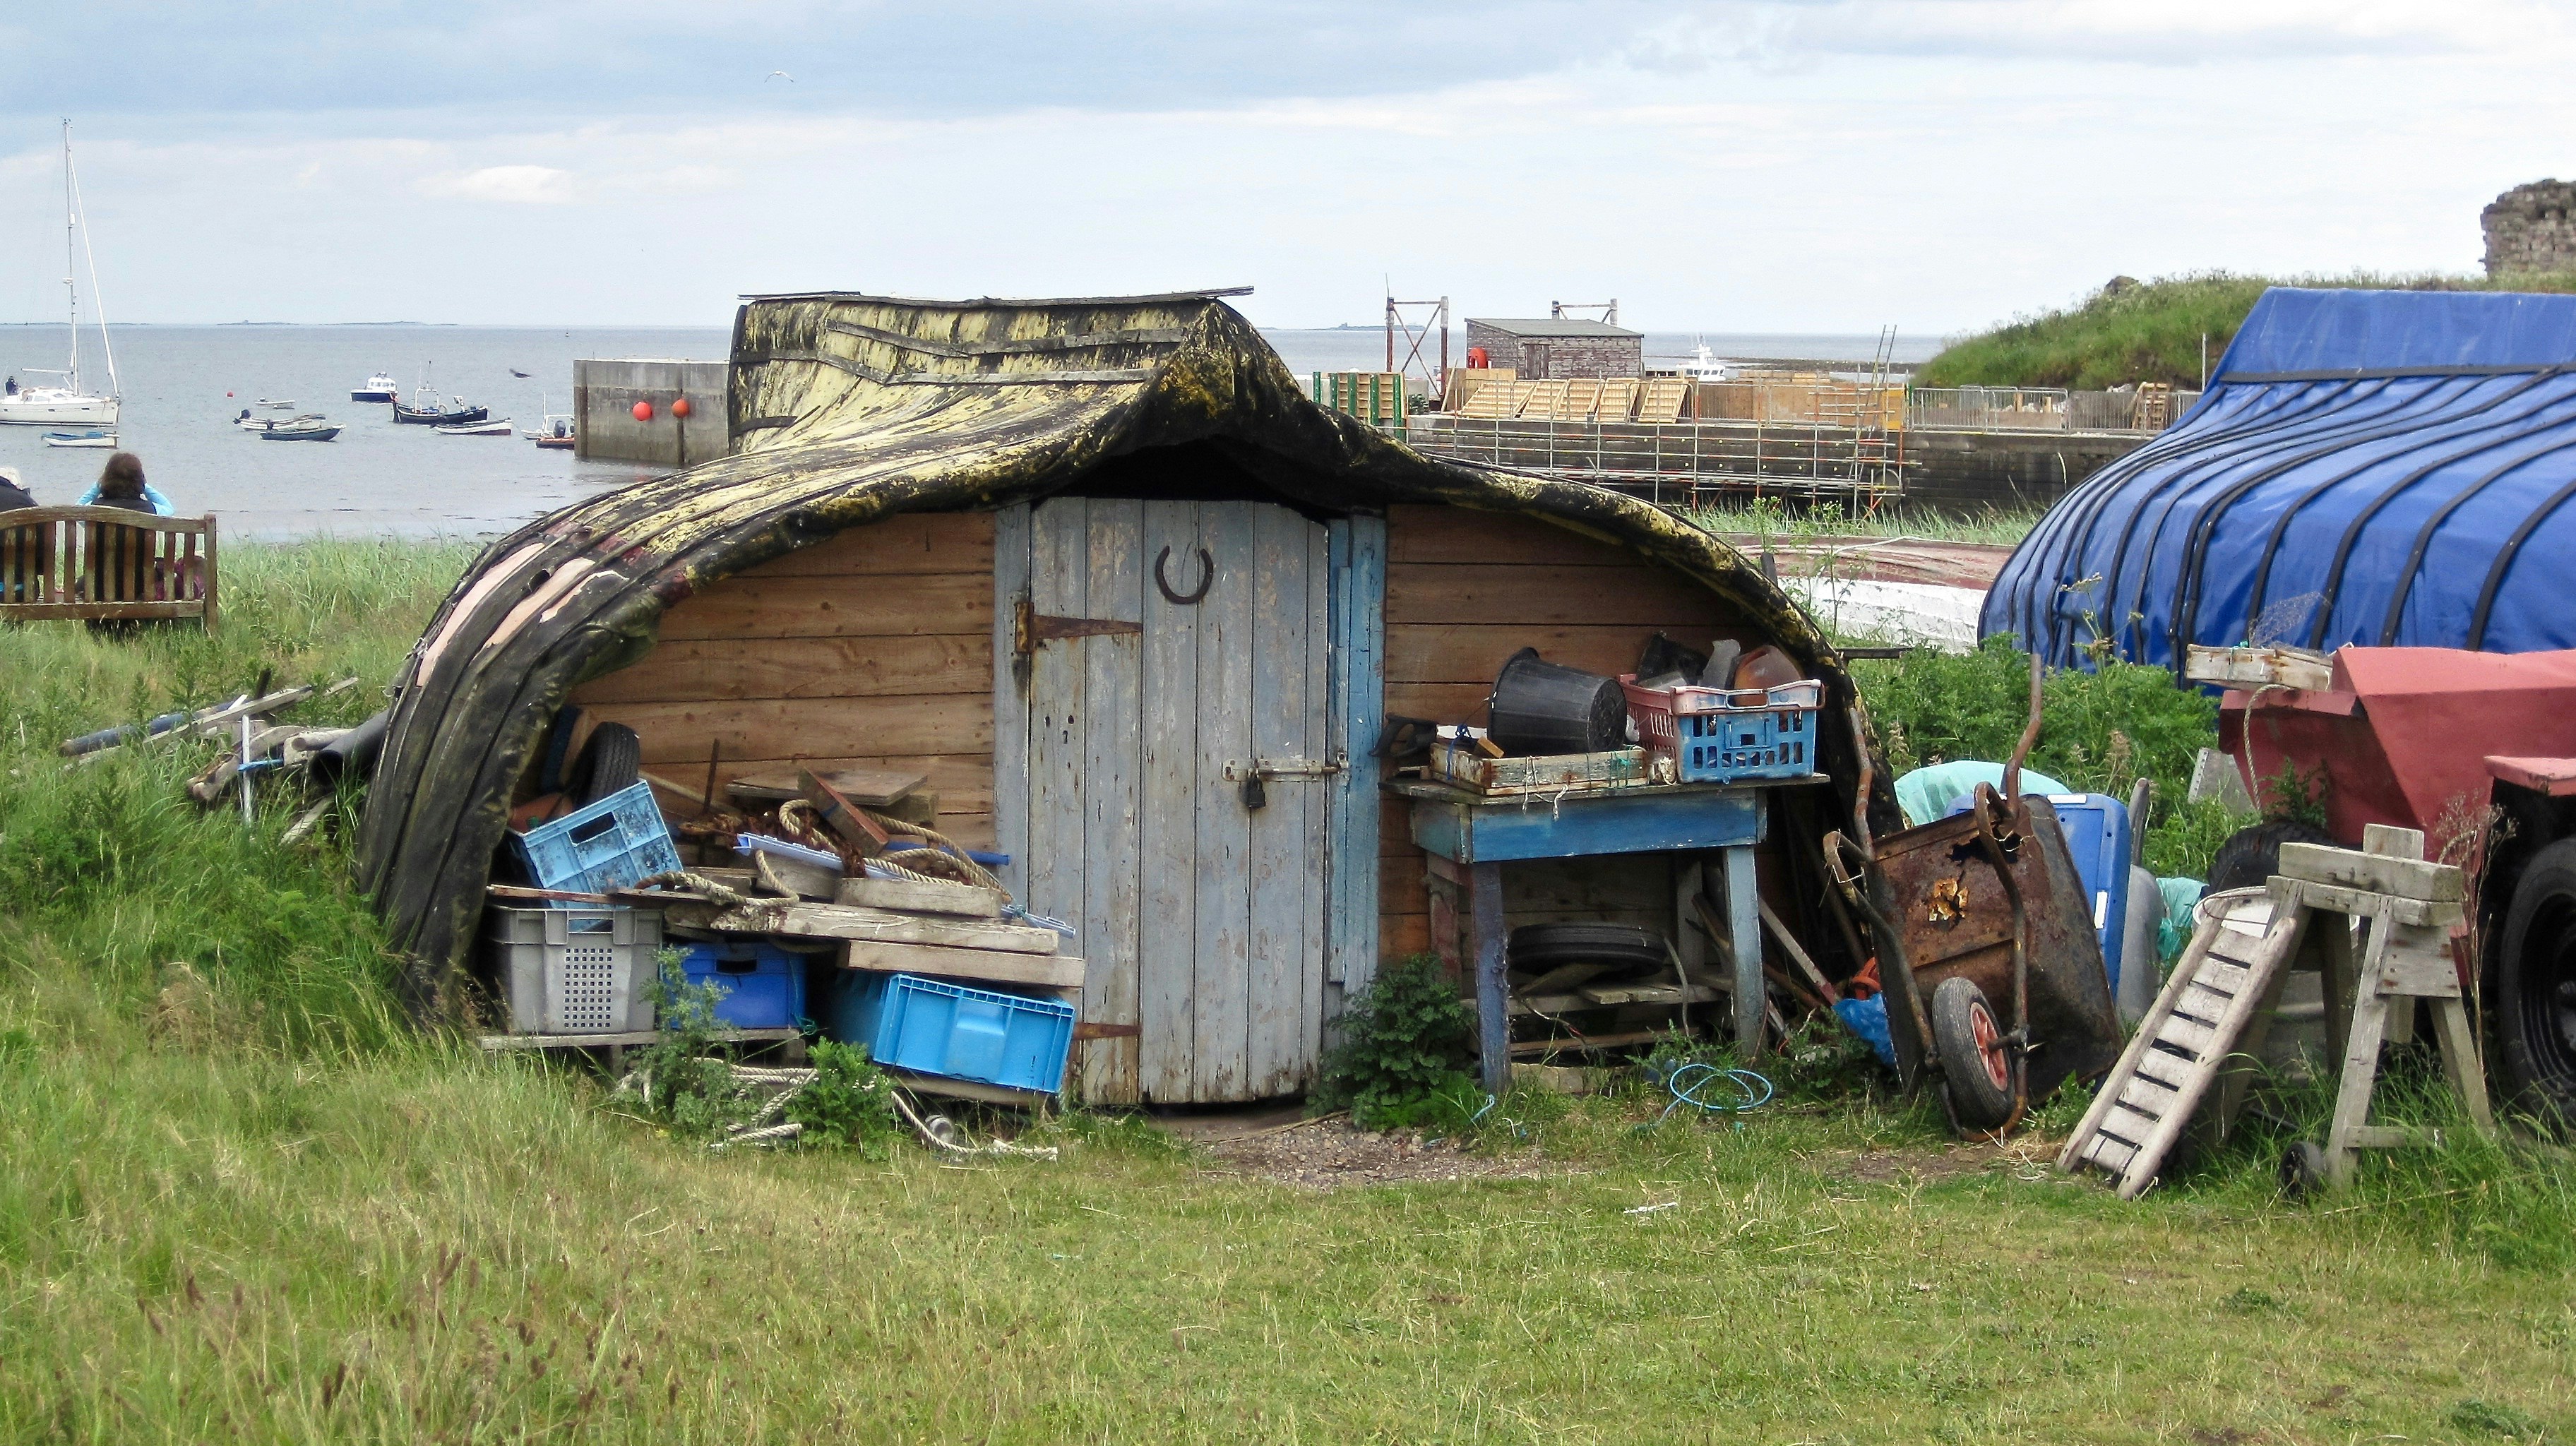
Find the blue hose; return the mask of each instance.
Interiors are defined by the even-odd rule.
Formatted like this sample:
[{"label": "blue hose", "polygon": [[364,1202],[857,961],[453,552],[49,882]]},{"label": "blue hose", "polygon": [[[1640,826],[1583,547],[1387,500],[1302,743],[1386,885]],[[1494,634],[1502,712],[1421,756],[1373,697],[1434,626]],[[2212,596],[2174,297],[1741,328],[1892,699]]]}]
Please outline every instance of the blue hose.
[{"label": "blue hose", "polygon": [[[1672,1097],[1658,1122],[1669,1118],[1675,1109],[1687,1104],[1705,1114],[1749,1112],[1771,1101],[1775,1088],[1765,1076],[1748,1069],[1723,1067],[1694,1061],[1674,1069],[1663,1081]],[[1730,1089],[1737,1094],[1733,1101],[1710,1097],[1702,1092],[1715,1088]]]}]

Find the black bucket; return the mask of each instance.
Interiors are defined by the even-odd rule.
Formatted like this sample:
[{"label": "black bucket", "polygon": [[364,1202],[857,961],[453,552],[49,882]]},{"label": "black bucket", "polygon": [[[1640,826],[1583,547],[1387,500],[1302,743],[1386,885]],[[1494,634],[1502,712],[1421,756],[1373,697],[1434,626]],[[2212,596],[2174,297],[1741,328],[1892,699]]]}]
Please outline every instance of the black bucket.
[{"label": "black bucket", "polygon": [[1551,755],[1608,751],[1628,747],[1626,698],[1616,679],[1544,662],[1534,648],[1524,648],[1505,662],[1489,698],[1489,737],[1499,747],[1513,755]]}]

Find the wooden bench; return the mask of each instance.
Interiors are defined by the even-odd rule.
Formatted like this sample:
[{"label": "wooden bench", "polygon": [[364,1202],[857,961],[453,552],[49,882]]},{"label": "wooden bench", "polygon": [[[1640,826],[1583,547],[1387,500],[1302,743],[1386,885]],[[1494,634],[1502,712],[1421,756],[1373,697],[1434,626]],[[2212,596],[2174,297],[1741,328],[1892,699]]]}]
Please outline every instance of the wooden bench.
[{"label": "wooden bench", "polygon": [[164,517],[119,508],[68,506],[0,511],[0,622],[55,620],[90,621],[199,618],[210,633],[218,625],[217,521],[212,515],[199,519]]}]

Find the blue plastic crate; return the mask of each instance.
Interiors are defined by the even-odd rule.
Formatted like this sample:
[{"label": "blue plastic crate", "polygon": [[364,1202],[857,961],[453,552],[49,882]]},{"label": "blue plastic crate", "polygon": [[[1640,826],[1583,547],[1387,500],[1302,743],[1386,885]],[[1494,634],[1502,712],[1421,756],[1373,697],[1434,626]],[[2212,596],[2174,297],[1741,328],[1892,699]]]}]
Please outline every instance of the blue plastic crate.
[{"label": "blue plastic crate", "polygon": [[553,890],[600,893],[633,884],[652,875],[680,870],[681,862],[648,783],[639,782],[613,795],[513,838],[520,855],[537,887]]},{"label": "blue plastic crate", "polygon": [[1822,687],[1809,680],[1760,692],[1686,688],[1672,689],[1677,777],[1684,782],[1724,782],[1805,777],[1817,771],[1815,743]]},{"label": "blue plastic crate", "polygon": [[1054,999],[1000,993],[912,975],[845,971],[823,1025],[828,1038],[867,1047],[871,1059],[884,1066],[1012,1088],[1054,1093],[1061,1091],[1077,1011],[1073,1005]]},{"label": "blue plastic crate", "polygon": [[683,969],[690,986],[713,984],[725,990],[715,1009],[719,1018],[732,1027],[744,1029],[798,1028],[806,1017],[806,958],[758,940],[728,940],[719,942],[678,942],[683,957]]}]

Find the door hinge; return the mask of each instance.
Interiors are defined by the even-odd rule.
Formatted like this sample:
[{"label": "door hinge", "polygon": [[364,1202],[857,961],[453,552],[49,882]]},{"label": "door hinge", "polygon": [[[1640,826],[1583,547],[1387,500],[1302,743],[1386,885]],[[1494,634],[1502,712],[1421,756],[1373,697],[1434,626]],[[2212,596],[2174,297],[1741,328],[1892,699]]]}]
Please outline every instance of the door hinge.
[{"label": "door hinge", "polygon": [[1030,598],[1022,597],[1014,605],[1014,651],[1022,657],[1029,656],[1043,642],[1104,635],[1142,635],[1141,622],[1046,615],[1037,613]]}]

